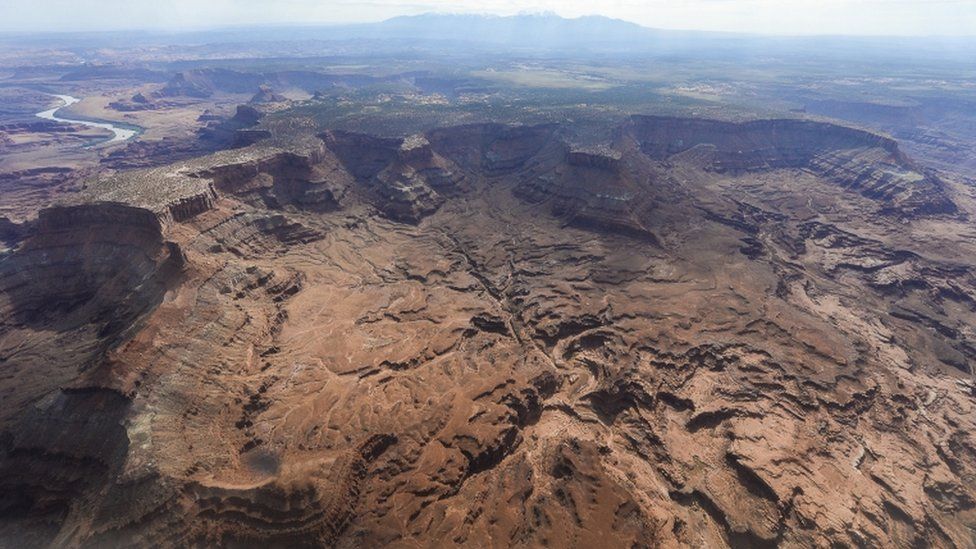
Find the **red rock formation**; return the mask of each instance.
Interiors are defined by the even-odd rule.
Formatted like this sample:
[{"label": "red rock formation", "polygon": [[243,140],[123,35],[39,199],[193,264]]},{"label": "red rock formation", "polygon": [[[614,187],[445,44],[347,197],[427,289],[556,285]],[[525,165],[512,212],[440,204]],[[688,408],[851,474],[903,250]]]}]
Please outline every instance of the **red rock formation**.
[{"label": "red rock formation", "polygon": [[699,119],[639,116],[632,118],[624,132],[632,136],[647,155],[658,160],[702,146],[707,146],[707,168],[719,172],[740,173],[781,168],[808,168],[866,196],[879,200],[885,209],[909,215],[954,213],[957,207],[948,196],[944,183],[934,176],[919,170],[900,150],[895,140],[862,130],[827,123],[788,119],[755,121],[738,123]]},{"label": "red rock formation", "polygon": [[[664,130],[629,124],[603,152],[575,150],[550,126],[521,128],[487,125],[444,128],[404,140],[335,132],[289,144],[261,144],[179,164],[88,181],[76,204],[47,208],[0,260],[0,542],[6,545],[301,546],[549,545],[554,546],[968,546],[976,519],[976,401],[969,365],[976,361],[976,277],[965,220],[920,209],[888,211],[916,191],[900,176],[892,192],[865,196],[858,178],[887,166],[913,169],[880,138],[804,124],[733,125],[672,121],[685,143],[672,148]],[[320,189],[336,189],[328,208],[314,207]],[[716,170],[716,159],[739,162],[737,170]]]}]

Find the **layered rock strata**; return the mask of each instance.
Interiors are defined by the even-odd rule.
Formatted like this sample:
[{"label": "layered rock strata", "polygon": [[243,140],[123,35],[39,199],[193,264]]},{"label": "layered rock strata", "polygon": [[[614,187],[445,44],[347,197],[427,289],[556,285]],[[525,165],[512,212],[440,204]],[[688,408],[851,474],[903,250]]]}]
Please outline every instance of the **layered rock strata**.
[{"label": "layered rock strata", "polygon": [[[920,171],[882,136],[793,121],[740,124],[635,118],[604,148],[577,148],[557,126],[464,125],[396,139],[333,131],[286,142],[271,141],[172,165],[89,181],[79,195],[21,226],[0,260],[0,544],[15,546],[371,546],[488,545],[761,547],[766,546],[969,546],[976,517],[976,396],[969,365],[976,361],[976,251],[965,235],[969,202],[956,199],[954,186]],[[886,183],[859,181],[898,169]],[[940,192],[929,202],[914,185]]]}]

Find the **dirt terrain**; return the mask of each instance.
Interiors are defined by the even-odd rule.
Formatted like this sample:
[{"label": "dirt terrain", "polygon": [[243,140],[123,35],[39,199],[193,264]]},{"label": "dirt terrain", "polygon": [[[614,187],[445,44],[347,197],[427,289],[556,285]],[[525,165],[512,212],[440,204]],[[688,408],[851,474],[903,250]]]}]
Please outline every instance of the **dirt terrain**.
[{"label": "dirt terrain", "polygon": [[251,145],[169,164],[93,175],[34,218],[6,220],[0,277],[0,544],[12,546],[420,546],[969,547],[976,543],[976,383],[976,249],[973,189],[908,157],[894,140],[862,129],[808,120],[764,119],[736,122],[666,116],[632,116],[617,124],[604,142],[580,145],[572,124],[444,126],[401,138],[338,130],[277,134]]}]

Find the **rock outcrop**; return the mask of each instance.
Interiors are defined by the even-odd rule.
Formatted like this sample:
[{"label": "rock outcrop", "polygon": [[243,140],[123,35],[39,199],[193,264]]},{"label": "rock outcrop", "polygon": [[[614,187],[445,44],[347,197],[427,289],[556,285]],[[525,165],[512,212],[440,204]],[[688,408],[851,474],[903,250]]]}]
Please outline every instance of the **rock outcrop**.
[{"label": "rock outcrop", "polygon": [[[0,544],[14,546],[426,546],[430,545],[784,547],[873,546],[970,546],[976,518],[976,399],[971,364],[976,363],[976,253],[964,215],[946,215],[953,189],[914,165],[886,138],[816,123],[775,121],[744,124],[637,118],[623,126],[611,144],[578,147],[559,126],[466,125],[395,139],[339,131],[279,138],[178,163],[87,180],[73,196],[12,227],[0,265]],[[976,214],[967,200],[957,201],[961,214]]]},{"label": "rock outcrop", "polygon": [[212,96],[214,92],[214,87],[205,76],[195,71],[184,71],[176,74],[167,82],[165,86],[155,93],[156,96],[162,98],[184,97],[197,98],[207,98]]},{"label": "rock outcrop", "polygon": [[373,204],[389,218],[415,224],[438,209],[444,200],[442,194],[449,196],[458,191],[463,177],[451,163],[433,151],[426,136],[417,135],[402,139],[381,139],[363,135],[340,132],[329,132],[322,136],[327,147],[335,152],[351,175],[363,184]]},{"label": "rock outcrop", "polygon": [[699,119],[639,116],[632,118],[624,132],[632,136],[647,155],[656,160],[664,160],[673,155],[698,149],[698,158],[708,170],[734,174],[784,168],[806,168],[837,183],[878,201],[885,210],[909,215],[946,214],[956,213],[957,208],[948,195],[944,183],[935,176],[924,172],[905,157],[894,140],[867,131],[819,122],[786,119],[776,120],[762,120],[738,123]]},{"label": "rock outcrop", "polygon": [[164,246],[160,220],[149,210],[113,203],[97,203],[44,209],[21,245],[3,261],[3,293],[9,300],[6,318],[29,323],[70,316],[71,312],[80,307],[92,308],[109,317],[106,321],[125,324],[127,317],[135,317],[142,311],[141,298],[132,300],[135,310],[128,314],[117,300],[131,292],[145,293],[147,302],[156,299],[164,284],[162,278],[152,282],[153,277],[163,276],[162,270],[171,255]]},{"label": "rock outcrop", "polygon": [[109,103],[109,107],[122,112],[129,112],[149,110],[153,110],[165,105],[165,103],[149,97],[140,92],[135,94],[131,98],[123,99]]},{"label": "rock outcrop", "polygon": [[249,104],[259,104],[284,102],[288,100],[285,96],[275,93],[271,87],[266,85],[261,85],[255,95],[249,100]]},{"label": "rock outcrop", "polygon": [[329,176],[335,171],[335,161],[319,143],[299,152],[274,151],[261,155],[247,155],[241,159],[215,165],[193,173],[194,177],[210,179],[219,191],[242,196],[249,195],[259,196],[263,203],[274,208],[290,204],[305,208],[324,210],[337,208],[346,188],[346,182]]}]

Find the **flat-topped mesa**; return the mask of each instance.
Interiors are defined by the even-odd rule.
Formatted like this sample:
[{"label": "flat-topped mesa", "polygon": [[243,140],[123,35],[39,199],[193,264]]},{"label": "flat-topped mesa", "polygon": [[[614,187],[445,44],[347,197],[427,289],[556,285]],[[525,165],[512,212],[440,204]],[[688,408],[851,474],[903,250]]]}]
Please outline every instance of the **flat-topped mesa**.
[{"label": "flat-topped mesa", "polygon": [[[272,198],[299,196],[290,186],[305,188],[314,184],[302,179],[313,175],[323,181],[330,178],[318,172],[325,149],[316,138],[312,149],[293,142],[282,148],[259,147],[241,151],[229,151],[166,167],[117,173],[87,181],[82,191],[70,197],[66,202],[40,211],[37,220],[17,232],[16,244],[0,258],[0,294],[6,297],[0,304],[0,313],[13,322],[30,324],[76,313],[81,324],[98,317],[108,324],[101,333],[107,338],[123,333],[141,315],[156,306],[169,285],[181,277],[187,266],[187,257],[181,247],[168,239],[173,227],[218,206],[218,187],[235,190],[231,180],[241,173],[252,176],[268,172],[274,181]],[[254,219],[255,231],[269,238],[308,240],[322,236],[273,217]]]},{"label": "flat-topped mesa", "polygon": [[404,139],[398,150],[398,159],[403,162],[420,161],[426,161],[432,159],[433,153],[429,140],[424,135],[415,134]]},{"label": "flat-topped mesa", "polygon": [[97,203],[55,206],[41,210],[34,226],[37,234],[44,235],[60,232],[68,232],[98,226],[112,227],[124,232],[124,236],[130,236],[132,231],[154,238],[162,239],[162,225],[158,216],[148,209],[112,202],[95,202]]},{"label": "flat-topped mesa", "polygon": [[508,128],[493,139],[487,144],[484,154],[484,168],[489,174],[496,175],[507,173],[524,166],[527,161],[540,152],[547,142],[553,137],[554,127],[546,126],[517,126]]},{"label": "flat-topped mesa", "polygon": [[402,140],[394,138],[386,138],[351,132],[331,130],[323,133],[319,136],[325,144],[327,148],[333,152],[356,180],[365,181],[375,176],[396,158]]},{"label": "flat-topped mesa", "polygon": [[573,166],[602,169],[615,173],[619,171],[622,154],[606,146],[597,146],[595,147],[574,147],[568,152],[567,157],[568,163]]},{"label": "flat-topped mesa", "polygon": [[265,85],[260,85],[255,95],[249,100],[249,104],[279,103],[288,101],[287,97],[284,96],[277,93],[269,86]]},{"label": "flat-topped mesa", "polygon": [[219,194],[233,195],[266,207],[277,208],[288,204],[316,210],[336,208],[348,182],[337,171],[338,161],[318,137],[311,135],[300,135],[284,140],[269,140],[246,148],[226,150],[182,162],[154,168],[121,172],[90,182],[79,200],[121,202],[145,207],[172,221],[184,221],[213,207]]},{"label": "flat-topped mesa", "polygon": [[301,179],[310,174],[316,164],[322,160],[322,151],[303,153],[282,151],[260,156],[248,155],[235,159],[231,159],[226,163],[217,164],[193,173],[194,176],[211,179],[218,191],[236,194],[248,191],[255,178],[263,174],[271,177],[290,180]]},{"label": "flat-topped mesa", "polygon": [[226,119],[209,116],[206,125],[198,130],[200,140],[213,146],[216,150],[228,148],[243,148],[273,137],[272,133],[268,129],[256,127],[268,112],[274,110],[277,103],[270,104],[240,105],[236,108],[235,116]]},{"label": "flat-topped mesa", "polygon": [[512,189],[516,197],[532,203],[548,203],[553,214],[567,218],[570,223],[654,240],[654,236],[639,221],[646,212],[648,203],[641,188],[646,177],[626,172],[623,165],[623,153],[607,145],[585,147],[568,145],[562,138],[558,125],[510,126],[495,124],[474,124],[433,130],[427,134],[434,150],[472,173],[491,177],[515,175],[517,183]]},{"label": "flat-topped mesa", "polygon": [[538,155],[547,153],[549,149],[563,151],[565,146],[556,136],[558,126],[553,124],[518,126],[510,126],[499,124],[485,123],[434,129],[426,134],[434,151],[467,170],[490,176],[499,176],[512,173],[525,167],[527,162]]},{"label": "flat-topped mesa", "polygon": [[156,99],[148,97],[140,91],[129,98],[123,98],[109,103],[109,108],[123,112],[129,112],[158,109],[161,104]]},{"label": "flat-topped mesa", "polygon": [[512,189],[515,196],[533,203],[548,203],[553,214],[564,218],[572,225],[636,237],[654,242],[656,238],[640,221],[649,208],[640,183],[641,177],[624,167],[622,153],[605,145],[588,147],[567,146],[563,154],[552,159],[540,159],[519,174],[519,183]]},{"label": "flat-topped mesa", "polygon": [[399,148],[397,160],[394,164],[395,168],[403,177],[411,179],[418,179],[424,184],[430,187],[438,193],[448,196],[456,194],[459,190],[464,180],[464,176],[452,162],[435,153],[428,139],[422,135],[413,135],[404,139]]},{"label": "flat-topped mesa", "polygon": [[734,175],[774,169],[804,169],[879,202],[883,212],[908,216],[955,213],[957,208],[950,198],[944,183],[935,176],[920,169],[899,148],[896,140],[864,130],[817,121],[793,119],[775,119],[734,122],[705,119],[652,116],[633,116],[621,130],[623,134],[631,136],[645,155],[656,160],[679,159],[709,171]]},{"label": "flat-topped mesa", "polygon": [[95,202],[82,204],[52,206],[41,211],[20,245],[0,262],[0,293],[9,300],[0,305],[2,314],[21,323],[33,323],[49,317],[68,314],[83,307],[86,311],[113,312],[104,316],[95,315],[87,318],[103,318],[110,332],[121,331],[140,314],[157,304],[167,285],[182,269],[185,258],[178,246],[165,240],[163,227],[158,216],[148,209],[112,202]]},{"label": "flat-topped mesa", "polygon": [[372,189],[375,196],[374,204],[388,217],[397,221],[416,224],[425,217],[433,213],[443,204],[444,200],[436,191],[426,184],[423,178],[413,171],[399,172],[392,170],[380,174],[375,180]]},{"label": "flat-topped mesa", "polygon": [[166,217],[145,208],[114,202],[93,202],[83,204],[57,205],[41,210],[36,221],[25,230],[25,239],[18,251],[25,253],[71,247],[79,243],[96,244],[130,250],[150,256],[167,255],[181,264],[185,257],[177,244],[165,241],[165,229]]},{"label": "flat-topped mesa", "polygon": [[413,135],[403,139],[385,138],[339,131],[331,131],[320,135],[328,149],[334,152],[346,169],[357,180],[363,183],[369,200],[387,217],[399,221],[414,224],[436,211],[444,201],[442,193],[449,195],[456,192],[464,178],[452,163],[434,152],[427,137],[420,135]]},{"label": "flat-topped mesa", "polygon": [[633,116],[622,130],[632,134],[644,153],[653,158],[660,160],[702,144],[713,146],[716,152],[714,170],[719,171],[746,171],[784,167],[802,167],[818,154],[830,151],[860,148],[880,148],[889,154],[891,161],[901,163],[908,162],[893,139],[863,130],[822,122],[794,119],[767,119],[737,122],[710,119],[655,116]]},{"label": "flat-topped mesa", "polygon": [[168,204],[167,210],[171,219],[176,222],[182,222],[190,219],[201,213],[210,210],[214,207],[214,202],[217,197],[217,193],[212,186],[208,186],[207,192],[203,192],[180,198]]},{"label": "flat-topped mesa", "polygon": [[83,191],[71,199],[70,204],[113,202],[144,209],[155,215],[163,226],[184,222],[215,207],[220,194],[235,195],[265,207],[277,207],[286,204],[312,209],[334,209],[345,190],[340,177],[331,177],[329,161],[331,157],[319,139],[311,137],[277,144],[269,143],[241,149],[223,151],[184,162],[154,168],[125,171],[87,181]]},{"label": "flat-topped mesa", "polygon": [[460,180],[445,164],[443,160],[435,156],[426,138],[422,136],[412,136],[403,140],[397,152],[396,160],[375,176],[369,185],[377,199],[373,202],[386,216],[398,221],[416,224],[425,217],[435,212],[445,200],[435,188],[450,193],[455,189]]},{"label": "flat-topped mesa", "polygon": [[337,161],[318,139],[313,139],[291,148],[281,147],[264,148],[260,145],[234,153],[228,152],[216,158],[214,162],[191,174],[195,177],[212,180],[216,189],[221,192],[245,198],[252,196],[263,204],[274,208],[289,204],[313,210],[330,210],[338,208],[349,182],[335,172]]},{"label": "flat-topped mesa", "polygon": [[123,172],[88,182],[85,190],[72,200],[68,205],[85,211],[86,207],[101,203],[112,203],[133,208],[155,218],[162,228],[173,222],[183,222],[213,208],[218,197],[218,193],[210,181],[192,177],[188,174],[172,167],[154,169]]}]

